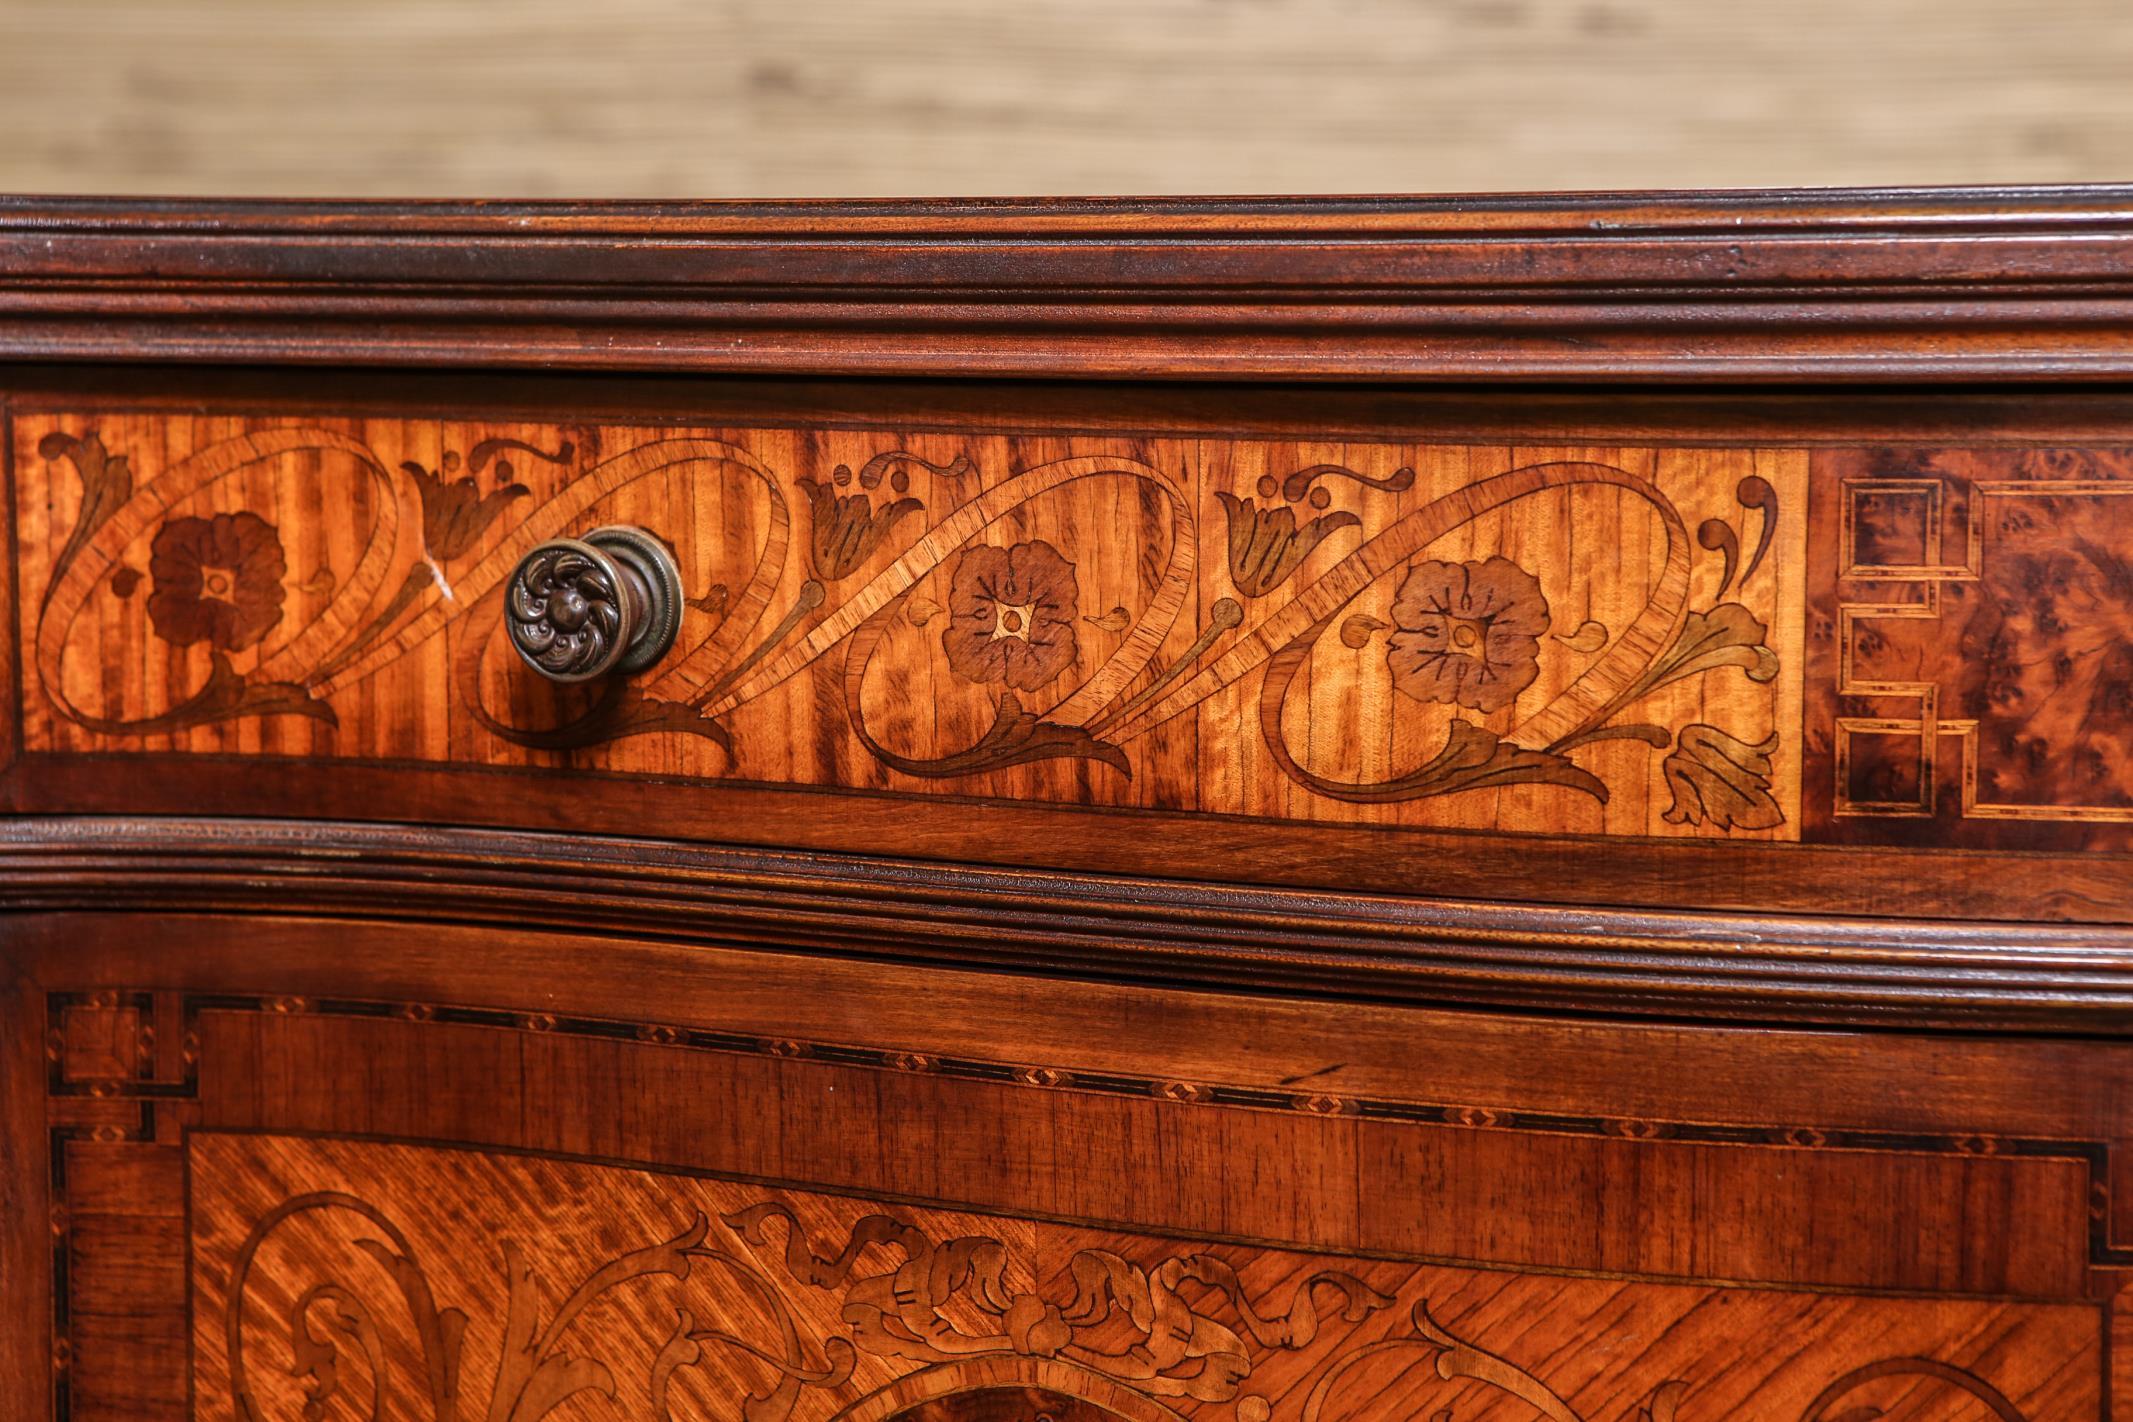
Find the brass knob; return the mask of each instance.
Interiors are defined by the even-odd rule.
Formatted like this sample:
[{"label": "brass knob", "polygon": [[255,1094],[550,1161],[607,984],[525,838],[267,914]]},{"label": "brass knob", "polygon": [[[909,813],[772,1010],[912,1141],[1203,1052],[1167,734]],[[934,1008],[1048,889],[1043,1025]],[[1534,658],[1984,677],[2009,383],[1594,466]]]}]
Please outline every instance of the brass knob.
[{"label": "brass knob", "polygon": [[631,674],[654,665],[671,647],[679,627],[683,598],[678,566],[665,544],[640,528],[618,525],[597,529],[581,539],[557,539],[537,545],[516,566],[508,583],[506,621],[511,642],[521,657],[541,675],[557,682],[582,682],[614,672]]}]

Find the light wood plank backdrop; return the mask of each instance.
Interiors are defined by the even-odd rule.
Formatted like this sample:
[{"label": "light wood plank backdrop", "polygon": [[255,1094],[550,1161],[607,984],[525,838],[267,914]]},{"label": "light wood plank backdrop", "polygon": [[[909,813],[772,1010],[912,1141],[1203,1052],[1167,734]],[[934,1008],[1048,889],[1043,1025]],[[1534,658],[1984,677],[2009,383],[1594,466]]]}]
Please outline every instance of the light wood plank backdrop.
[{"label": "light wood plank backdrop", "polygon": [[0,0],[0,190],[220,194],[703,196],[1419,191],[2133,178],[2133,5],[2121,0],[1086,0]]}]

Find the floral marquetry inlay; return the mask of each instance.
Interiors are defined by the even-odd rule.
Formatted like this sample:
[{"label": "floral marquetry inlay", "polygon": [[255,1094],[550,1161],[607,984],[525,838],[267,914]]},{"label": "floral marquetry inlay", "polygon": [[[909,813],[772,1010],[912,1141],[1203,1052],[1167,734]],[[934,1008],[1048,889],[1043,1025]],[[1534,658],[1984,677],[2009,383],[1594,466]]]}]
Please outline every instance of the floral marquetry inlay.
[{"label": "floral marquetry inlay", "polygon": [[257,644],[280,621],[286,595],[286,562],[276,529],[255,514],[243,511],[206,518],[190,517],[166,521],[153,540],[150,567],[154,586],[146,608],[155,634],[176,648],[204,641],[225,651],[239,651]]},{"label": "floral marquetry inlay", "polygon": [[2092,1309],[1986,1301],[1911,1300],[1553,1276],[1297,1252],[1266,1244],[1196,1241],[605,1166],[399,1145],[207,1133],[192,1139],[193,1389],[205,1412],[255,1422],[300,1418],[687,1419],[731,1416],[753,1422],[1035,1422],[1043,1415],[1089,1422],[1356,1422],[1364,1418],[1541,1416],[1562,1422],[1728,1419],[2029,1422],[2019,1398],[2076,1407],[2097,1347]]},{"label": "floral marquetry inlay", "polygon": [[959,557],[950,586],[949,622],[941,638],[951,668],[973,682],[999,682],[1026,692],[1040,691],[1073,664],[1076,656],[1075,623],[1078,593],[1074,567],[1049,544],[1041,541],[1007,546],[983,545],[970,548]]},{"label": "floral marquetry inlay", "polygon": [[[1324,821],[1601,834],[1799,837],[1802,562],[1809,456],[1786,450],[1514,449],[1430,445],[769,429],[710,430],[334,419],[168,419],[109,414],[17,416],[18,504],[44,513],[19,529],[28,750],[228,753],[572,769]],[[508,574],[534,545],[614,522],[649,528],[673,549],[687,604],[675,650],[649,674],[561,689],[541,684],[508,651]]]},{"label": "floral marquetry inlay", "polygon": [[1479,563],[1421,562],[1407,575],[1393,604],[1394,631],[1388,656],[1395,688],[1419,701],[1449,702],[1490,713],[1510,704],[1537,675],[1539,639],[1549,629],[1549,610],[1537,578],[1503,557],[1491,557]]},{"label": "floral marquetry inlay", "polygon": [[[2061,847],[2122,847],[2133,830],[2127,630],[2133,623],[2133,462],[2114,450],[1558,448],[757,428],[704,430],[451,422],[170,418],[108,414],[16,416],[17,599],[25,751],[203,753],[603,771],[732,783],[1185,811],[1278,820],[1570,834]],[[674,650],[647,674],[562,690],[541,683],[509,653],[509,574],[531,547],[614,522],[650,528],[677,556],[687,606]]]}]

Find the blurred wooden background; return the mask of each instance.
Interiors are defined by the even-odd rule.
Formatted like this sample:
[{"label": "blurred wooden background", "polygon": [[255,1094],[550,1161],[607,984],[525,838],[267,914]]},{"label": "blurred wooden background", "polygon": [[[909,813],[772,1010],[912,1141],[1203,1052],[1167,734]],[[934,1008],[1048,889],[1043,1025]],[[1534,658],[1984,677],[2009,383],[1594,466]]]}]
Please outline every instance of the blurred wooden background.
[{"label": "blurred wooden background", "polygon": [[728,196],[1394,191],[2133,179],[2133,4],[2126,0],[857,0],[0,0],[0,191],[327,195]]}]

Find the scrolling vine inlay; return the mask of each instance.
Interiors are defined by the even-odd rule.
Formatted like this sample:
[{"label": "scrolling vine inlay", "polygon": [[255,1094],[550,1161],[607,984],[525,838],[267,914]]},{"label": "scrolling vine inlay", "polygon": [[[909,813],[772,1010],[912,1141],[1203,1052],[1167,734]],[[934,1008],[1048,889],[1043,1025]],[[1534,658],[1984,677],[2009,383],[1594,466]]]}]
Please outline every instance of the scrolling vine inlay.
[{"label": "scrolling vine inlay", "polygon": [[[1036,1390],[1130,1422],[1332,1422],[1361,1417],[1540,1415],[1562,1422],[1755,1415],[1823,1422],[1839,1417],[2028,1419],[2081,1403],[2068,1380],[2095,1368],[2093,1311],[2052,1305],[1884,1299],[1573,1278],[1305,1254],[1266,1246],[1202,1243],[638,1170],[411,1146],[203,1133],[192,1139],[195,1396],[226,1400],[240,1422],[304,1416],[541,1419],[579,1413],[572,1400],[603,1404],[587,1414],[658,1420],[737,1415],[755,1422],[885,1419],[972,1391]],[[1738,1347],[1762,1330],[1789,1339],[1781,1353]],[[1584,1336],[1540,1319],[1614,1319]]]},{"label": "scrolling vine inlay", "polygon": [[[1656,835],[1798,837],[1798,559],[1806,506],[1806,455],[1788,451],[1504,448],[928,434],[758,429],[706,431],[417,422],[174,420],[112,414],[19,417],[16,473],[25,517],[20,546],[25,638],[33,653],[24,739],[35,750],[230,752],[575,768],[1322,820]],[[670,540],[690,607],[675,653],[646,677],[558,691],[523,674],[499,633],[509,570],[533,544],[607,522],[635,522]]]}]

